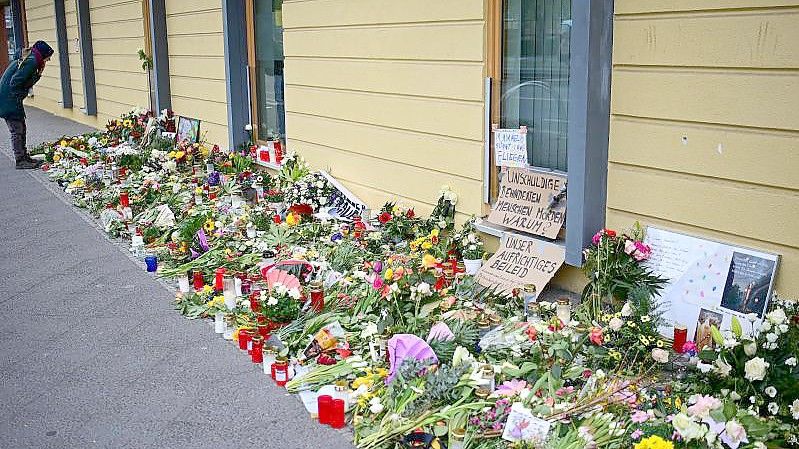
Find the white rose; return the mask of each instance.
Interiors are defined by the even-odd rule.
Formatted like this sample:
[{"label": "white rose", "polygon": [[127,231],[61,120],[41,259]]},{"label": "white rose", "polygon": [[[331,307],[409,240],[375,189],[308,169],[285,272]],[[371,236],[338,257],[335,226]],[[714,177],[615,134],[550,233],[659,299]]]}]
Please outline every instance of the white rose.
[{"label": "white rose", "polygon": [[768,404],[767,408],[770,414],[775,415],[779,412],[779,405],[773,402],[772,402]]},{"label": "white rose", "polygon": [[767,332],[771,330],[772,328],[771,323],[768,321],[766,321],[762,323],[760,330],[764,332]]},{"label": "white rose", "polygon": [[705,435],[706,431],[705,427],[695,422],[684,413],[679,413],[672,418],[672,425],[687,442],[697,439],[702,439]]},{"label": "white rose", "polygon": [[769,386],[764,390],[765,394],[772,398],[773,398],[776,396],[777,392],[776,388],[773,386]]},{"label": "white rose", "polygon": [[755,381],[764,380],[767,370],[770,365],[763,358],[757,357],[747,361],[745,364],[745,378],[751,381]]},{"label": "white rose", "polygon": [[660,363],[667,363],[669,358],[669,354],[668,351],[658,348],[654,348],[651,353],[653,359]]},{"label": "white rose", "polygon": [[794,367],[797,365],[797,361],[796,357],[790,357],[790,358],[785,360],[785,365],[789,366]]},{"label": "white rose", "polygon": [[799,399],[795,399],[789,409],[792,415],[793,419],[799,421]]},{"label": "white rose", "polygon": [[732,401],[737,401],[741,399],[741,396],[736,391],[732,391],[730,394],[730,399],[734,400]]},{"label": "white rose", "polygon": [[788,332],[789,326],[786,324],[781,324],[776,328],[778,329],[780,333],[784,333]]},{"label": "white rose", "polygon": [[267,300],[267,305],[272,306],[277,305],[278,303],[278,299],[274,297],[269,297],[268,302]]},{"label": "white rose", "polygon": [[756,342],[752,341],[750,342],[745,344],[743,347],[745,354],[750,357],[755,355],[757,351],[757,346]]},{"label": "white rose", "polygon": [[623,307],[621,311],[621,315],[625,317],[628,317],[632,315],[632,307],[630,303],[626,302]]},{"label": "white rose", "polygon": [[778,339],[778,335],[774,333],[769,333],[766,335],[766,339],[769,343],[773,343],[777,341]]},{"label": "white rose", "polygon": [[787,322],[787,317],[783,309],[780,308],[768,313],[766,317],[771,324],[778,325],[783,324]]},{"label": "white rose", "polygon": [[609,327],[614,331],[618,331],[624,324],[624,320],[621,319],[617,317],[615,317],[611,319],[609,323]]}]

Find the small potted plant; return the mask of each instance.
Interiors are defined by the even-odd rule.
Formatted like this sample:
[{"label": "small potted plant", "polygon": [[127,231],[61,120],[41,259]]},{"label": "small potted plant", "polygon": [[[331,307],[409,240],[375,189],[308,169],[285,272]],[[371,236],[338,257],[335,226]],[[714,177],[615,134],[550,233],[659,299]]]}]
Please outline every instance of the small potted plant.
[{"label": "small potted plant", "polygon": [[461,241],[461,251],[464,261],[466,272],[466,274],[475,275],[481,267],[483,262],[483,257],[485,253],[483,243],[477,234],[473,232],[464,233],[462,240]]}]

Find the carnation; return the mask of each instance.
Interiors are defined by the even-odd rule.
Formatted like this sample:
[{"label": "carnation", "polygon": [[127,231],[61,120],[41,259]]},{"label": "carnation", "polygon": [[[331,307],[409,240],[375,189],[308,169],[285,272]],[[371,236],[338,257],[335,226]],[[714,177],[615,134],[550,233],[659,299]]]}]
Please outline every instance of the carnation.
[{"label": "carnation", "polygon": [[666,350],[658,348],[654,348],[651,353],[652,356],[654,360],[660,363],[667,363],[669,359],[669,354]]}]

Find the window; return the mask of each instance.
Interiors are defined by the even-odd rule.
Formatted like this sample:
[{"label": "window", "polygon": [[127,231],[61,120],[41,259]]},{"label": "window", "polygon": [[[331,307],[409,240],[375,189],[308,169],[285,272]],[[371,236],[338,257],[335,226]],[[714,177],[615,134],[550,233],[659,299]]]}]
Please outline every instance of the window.
[{"label": "window", "polygon": [[[568,183],[565,249],[567,263],[577,266],[582,264],[582,249],[590,244],[592,234],[605,225],[607,160],[613,13],[613,0],[488,0],[488,72],[491,79],[490,122],[505,128],[528,127],[528,160],[532,166],[567,173]],[[491,200],[497,197],[500,172],[494,165],[492,144],[486,154],[489,164],[487,198]]]},{"label": "window", "polygon": [[528,127],[528,160],[531,165],[566,172],[567,166],[568,108],[571,20],[571,0],[506,0],[503,7],[502,53],[500,91],[500,128]]},{"label": "window", "polygon": [[284,63],[282,15],[282,0],[249,0],[247,7],[248,61],[250,78],[251,100],[251,114],[254,136],[257,141],[285,140],[285,118],[283,74]]}]

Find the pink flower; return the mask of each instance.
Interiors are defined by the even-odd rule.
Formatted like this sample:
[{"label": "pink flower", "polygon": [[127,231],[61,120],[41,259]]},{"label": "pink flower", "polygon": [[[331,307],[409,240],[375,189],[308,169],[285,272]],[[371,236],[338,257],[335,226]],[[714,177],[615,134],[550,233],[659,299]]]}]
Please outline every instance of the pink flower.
[{"label": "pink flower", "polygon": [[643,434],[643,433],[640,429],[636,429],[631,435],[632,440],[636,440],[640,438]]},{"label": "pink flower", "polygon": [[497,393],[503,396],[514,396],[518,394],[527,387],[527,382],[523,380],[515,380],[505,381],[504,383],[497,387],[496,392]]},{"label": "pink flower", "polygon": [[722,404],[720,400],[712,396],[706,395],[698,395],[694,397],[694,404],[688,407],[688,412],[692,415],[704,418],[708,417],[711,411],[721,407]]},{"label": "pink flower", "polygon": [[648,259],[651,255],[651,246],[647,245],[640,241],[635,241],[634,243],[636,251],[632,256],[638,261],[643,261]]},{"label": "pink flower", "polygon": [[602,235],[602,231],[598,231],[592,238],[592,242],[594,245],[598,245],[600,241],[603,234]]},{"label": "pink flower", "polygon": [[588,379],[593,375],[592,370],[588,369],[585,369],[582,374],[583,379]]},{"label": "pink flower", "polygon": [[599,346],[602,346],[604,340],[602,328],[598,327],[592,327],[590,331],[589,340],[593,343]]},{"label": "pink flower", "polygon": [[526,330],[525,332],[527,335],[530,341],[536,341],[537,337],[537,330],[534,326],[530,325],[528,325]]},{"label": "pink flower", "polygon": [[638,424],[646,422],[649,418],[650,416],[647,412],[640,410],[637,411],[631,415],[631,419],[634,423],[638,423]]}]

